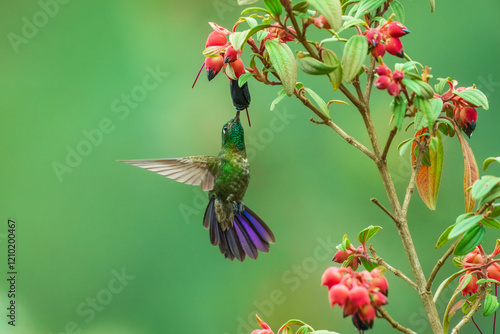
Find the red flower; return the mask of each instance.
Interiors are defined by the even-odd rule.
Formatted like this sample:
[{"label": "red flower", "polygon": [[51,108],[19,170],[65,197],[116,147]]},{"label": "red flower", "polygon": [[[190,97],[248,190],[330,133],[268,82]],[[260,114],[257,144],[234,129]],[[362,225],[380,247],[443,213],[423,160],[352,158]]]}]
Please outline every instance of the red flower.
[{"label": "red flower", "polygon": [[224,60],[222,56],[218,55],[219,56],[211,57],[207,57],[205,60],[205,64],[208,80],[210,81],[219,73],[222,68],[224,64]]},{"label": "red flower", "polygon": [[387,26],[388,33],[391,37],[396,38],[402,37],[411,32],[408,30],[404,25],[399,22],[393,21]]},{"label": "red flower", "polygon": [[390,54],[401,58],[404,58],[404,50],[403,50],[401,41],[397,38],[390,38],[386,40],[385,47],[386,51]]},{"label": "red flower", "polygon": [[487,274],[488,278],[494,279],[500,282],[500,265],[497,263],[493,263],[487,270]]},{"label": "red flower", "polygon": [[322,15],[318,16],[320,17],[314,19],[314,25],[319,28],[322,29],[331,29],[331,27],[327,19]]},{"label": "red flower", "polygon": [[[477,283],[478,279],[476,275],[471,275],[471,279],[464,289],[462,291],[463,296],[470,295],[477,293],[478,289],[478,287]],[[465,275],[461,276],[459,280],[459,284],[467,275],[466,273]]]}]

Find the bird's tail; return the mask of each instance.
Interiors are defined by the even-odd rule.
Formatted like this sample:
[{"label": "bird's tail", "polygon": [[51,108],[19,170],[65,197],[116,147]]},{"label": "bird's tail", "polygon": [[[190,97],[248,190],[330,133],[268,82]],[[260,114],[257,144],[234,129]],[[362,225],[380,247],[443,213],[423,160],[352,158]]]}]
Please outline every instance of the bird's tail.
[{"label": "bird's tail", "polygon": [[235,211],[234,214],[233,226],[223,231],[221,226],[217,221],[215,210],[215,197],[211,195],[203,220],[203,226],[209,230],[210,240],[213,246],[218,245],[222,254],[231,261],[235,258],[242,262],[248,255],[251,259],[256,259],[259,251],[267,253],[269,250],[270,244],[275,242],[275,238],[272,232],[262,219],[251,210],[245,206],[243,212]]}]

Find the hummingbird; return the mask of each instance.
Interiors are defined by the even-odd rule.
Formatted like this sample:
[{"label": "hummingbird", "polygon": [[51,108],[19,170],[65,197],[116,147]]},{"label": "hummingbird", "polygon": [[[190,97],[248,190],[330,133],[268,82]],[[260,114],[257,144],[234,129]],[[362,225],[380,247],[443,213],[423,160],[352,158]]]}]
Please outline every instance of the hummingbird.
[{"label": "hummingbird", "polygon": [[218,156],[190,156],[181,158],[163,159],[129,160],[122,162],[149,170],[179,182],[191,185],[200,185],[202,190],[207,191],[209,200],[203,219],[203,227],[209,231],[211,245],[218,246],[222,254],[231,261],[235,258],[242,262],[246,256],[256,260],[259,251],[267,253],[271,244],[275,242],[275,237],[270,229],[259,216],[243,203],[243,199],[249,184],[250,172],[245,148],[244,131],[239,117],[241,112],[238,110],[235,116],[222,127],[222,145]]}]

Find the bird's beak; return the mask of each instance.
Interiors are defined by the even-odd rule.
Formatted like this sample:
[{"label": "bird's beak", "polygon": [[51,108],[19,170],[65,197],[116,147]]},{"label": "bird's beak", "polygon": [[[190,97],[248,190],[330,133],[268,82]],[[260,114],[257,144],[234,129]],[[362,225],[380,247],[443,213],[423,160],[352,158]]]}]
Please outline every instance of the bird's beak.
[{"label": "bird's beak", "polygon": [[240,115],[240,110],[237,110],[236,114],[234,118],[234,120],[238,120]]}]

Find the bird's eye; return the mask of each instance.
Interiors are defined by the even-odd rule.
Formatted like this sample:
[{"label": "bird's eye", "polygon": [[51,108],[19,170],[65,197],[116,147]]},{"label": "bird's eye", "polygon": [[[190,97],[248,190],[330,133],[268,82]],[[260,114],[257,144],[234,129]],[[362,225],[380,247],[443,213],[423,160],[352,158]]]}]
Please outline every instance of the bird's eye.
[{"label": "bird's eye", "polygon": [[225,125],[223,128],[223,133],[226,133],[228,129],[227,125],[226,127]]}]

